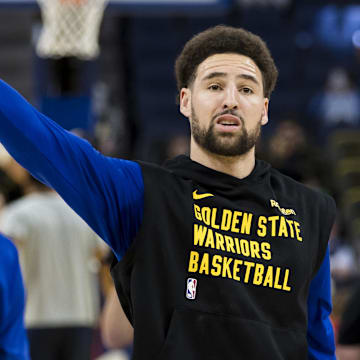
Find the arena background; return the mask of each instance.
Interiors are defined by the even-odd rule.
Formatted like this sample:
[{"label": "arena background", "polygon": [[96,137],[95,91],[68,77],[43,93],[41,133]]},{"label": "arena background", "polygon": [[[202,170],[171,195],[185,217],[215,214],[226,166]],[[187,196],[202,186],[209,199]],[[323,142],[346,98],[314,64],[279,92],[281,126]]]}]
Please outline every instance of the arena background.
[{"label": "arena background", "polygon": [[269,46],[279,70],[279,81],[270,103],[270,122],[263,130],[262,140],[258,147],[258,154],[289,175],[311,186],[320,188],[334,196],[338,206],[338,220],[333,232],[330,245],[334,286],[334,325],[338,322],[347,296],[358,278],[358,249],[360,230],[360,7],[359,1],[283,0],[127,0],[111,0],[105,10],[99,38],[101,49],[99,57],[91,61],[69,58],[54,60],[41,58],[36,54],[35,47],[42,25],[40,9],[35,0],[0,0],[0,77],[13,86],[33,104],[68,129],[75,129],[107,155],[158,162],[187,149],[188,141],[188,123],[180,114],[176,102],[176,90],[173,66],[175,59],[184,43],[194,34],[216,24],[225,24],[245,28],[261,36]]}]

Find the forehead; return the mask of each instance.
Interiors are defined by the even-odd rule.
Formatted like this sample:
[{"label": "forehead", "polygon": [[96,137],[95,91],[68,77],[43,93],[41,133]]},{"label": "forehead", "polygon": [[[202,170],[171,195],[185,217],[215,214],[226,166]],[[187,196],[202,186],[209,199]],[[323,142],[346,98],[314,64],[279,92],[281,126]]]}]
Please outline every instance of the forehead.
[{"label": "forehead", "polygon": [[202,79],[204,77],[213,72],[222,72],[231,75],[231,74],[235,75],[244,74],[255,76],[261,83],[262,79],[262,75],[260,70],[254,61],[250,58],[246,56],[238,54],[232,53],[225,53],[221,54],[216,54],[211,56],[207,58],[201,63],[198,66],[196,74],[196,78]]}]

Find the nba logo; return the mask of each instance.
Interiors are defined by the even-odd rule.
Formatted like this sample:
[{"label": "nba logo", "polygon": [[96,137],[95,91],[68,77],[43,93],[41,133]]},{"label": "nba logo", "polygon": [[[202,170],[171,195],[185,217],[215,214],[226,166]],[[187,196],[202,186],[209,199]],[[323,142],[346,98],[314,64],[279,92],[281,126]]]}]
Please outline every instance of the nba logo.
[{"label": "nba logo", "polygon": [[195,299],[196,295],[197,280],[193,278],[188,278],[187,281],[186,298],[191,300]]}]

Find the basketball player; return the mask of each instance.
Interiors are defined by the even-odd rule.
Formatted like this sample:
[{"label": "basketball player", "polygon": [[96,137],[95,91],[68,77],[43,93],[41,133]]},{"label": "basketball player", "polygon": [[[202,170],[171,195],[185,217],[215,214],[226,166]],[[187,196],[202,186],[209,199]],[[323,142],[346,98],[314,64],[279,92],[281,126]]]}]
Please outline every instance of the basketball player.
[{"label": "basketball player", "polygon": [[189,120],[191,128],[191,157],[179,156],[163,167],[142,163],[104,157],[85,142],[78,139],[38,112],[6,84],[1,83],[0,98],[1,119],[0,140],[14,157],[37,177],[57,190],[62,196],[112,248],[119,262],[113,266],[112,273],[123,308],[134,328],[134,359],[169,359],[173,360],[226,359],[278,360],[335,359],[333,334],[329,319],[331,308],[327,242],[335,215],[334,201],[326,195],[308,188],[281,174],[255,157],[255,144],[262,126],[268,122],[269,100],[277,79],[277,70],[266,44],[258,37],[242,29],[219,26],[196,35],[186,44],[175,64],[181,113]]},{"label": "basketball player", "polygon": [[30,359],[28,349],[28,344],[24,324],[24,315],[25,295],[18,257],[17,251],[12,242],[0,234],[0,324],[0,359],[26,360]]},{"label": "basketball player", "polygon": [[0,218],[0,225],[1,231],[12,239],[18,247],[27,295],[25,321],[29,342],[31,360],[89,360],[91,356],[91,345],[93,340],[94,330],[98,320],[100,304],[98,281],[96,272],[92,270],[90,264],[94,263],[96,253],[104,251],[102,244],[106,246],[86,224],[56,193],[25,173],[26,195],[5,207]]}]

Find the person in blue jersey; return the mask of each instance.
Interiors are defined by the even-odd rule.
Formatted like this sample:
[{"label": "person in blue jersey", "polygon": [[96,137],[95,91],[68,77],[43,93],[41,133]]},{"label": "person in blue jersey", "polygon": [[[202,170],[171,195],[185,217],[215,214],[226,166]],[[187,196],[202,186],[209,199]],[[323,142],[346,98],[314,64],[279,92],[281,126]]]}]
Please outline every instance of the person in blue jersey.
[{"label": "person in blue jersey", "polygon": [[0,358],[6,360],[26,360],[30,359],[29,355],[28,344],[26,333],[24,326],[24,316],[25,296],[24,289],[17,251],[11,241],[0,234],[0,315]]},{"label": "person in blue jersey", "polygon": [[263,125],[268,122],[269,100],[277,79],[277,70],[269,50],[261,38],[243,29],[224,26],[216,26],[198,34],[187,42],[175,64],[181,113],[189,120],[191,129],[190,157],[180,156],[162,166],[105,157],[84,141],[71,134],[36,110],[4,82],[0,82],[0,140],[14,158],[40,180],[54,188],[65,200],[111,247],[118,261],[113,264],[112,274],[123,310],[134,328],[133,359],[233,359],[274,360],[335,359],[333,333],[329,317],[331,310],[328,240],[336,212],[333,199],[327,195],[309,188],[280,173],[255,157],[255,145]]}]

